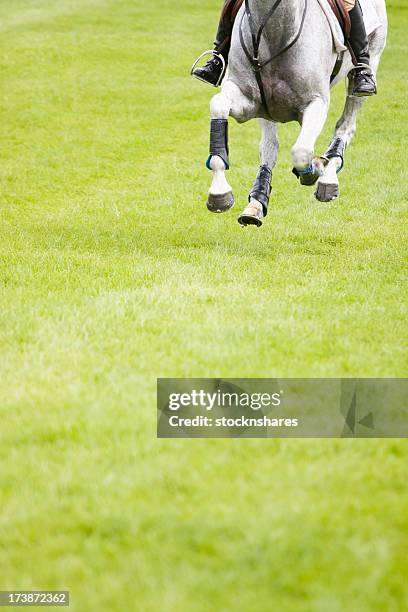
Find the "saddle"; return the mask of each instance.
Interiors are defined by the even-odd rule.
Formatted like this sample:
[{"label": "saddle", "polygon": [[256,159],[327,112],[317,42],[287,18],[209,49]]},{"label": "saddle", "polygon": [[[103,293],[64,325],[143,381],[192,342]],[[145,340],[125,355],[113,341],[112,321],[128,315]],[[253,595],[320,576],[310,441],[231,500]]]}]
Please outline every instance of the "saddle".
[{"label": "saddle", "polygon": [[351,23],[350,16],[346,8],[343,0],[327,0],[331,8],[339,23],[344,35],[346,41],[349,39],[351,31]]},{"label": "saddle", "polygon": [[[344,36],[344,43],[350,54],[352,62],[355,66],[359,64],[350,41],[351,29],[351,19],[343,0],[327,0],[328,3],[332,11],[339,23]],[[343,58],[344,54],[340,54],[338,58],[331,76],[331,83],[336,78],[340,71],[343,63]]]}]

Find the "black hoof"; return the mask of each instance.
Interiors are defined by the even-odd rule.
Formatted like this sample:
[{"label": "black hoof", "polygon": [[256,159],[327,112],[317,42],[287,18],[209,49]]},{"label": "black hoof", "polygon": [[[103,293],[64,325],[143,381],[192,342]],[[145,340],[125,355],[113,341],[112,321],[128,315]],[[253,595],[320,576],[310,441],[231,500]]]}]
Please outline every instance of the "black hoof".
[{"label": "black hoof", "polygon": [[234,197],[232,192],[227,192],[229,193],[217,195],[209,194],[207,203],[207,207],[210,212],[217,213],[221,213],[226,212],[231,209],[234,205]]},{"label": "black hoof", "polygon": [[300,184],[304,186],[311,186],[315,185],[315,184],[319,178],[320,175],[317,173],[310,173],[306,174],[300,175]]},{"label": "black hoof", "polygon": [[329,184],[319,183],[318,187],[315,193],[315,198],[321,202],[329,202],[334,200],[339,197],[339,186],[336,184]]}]

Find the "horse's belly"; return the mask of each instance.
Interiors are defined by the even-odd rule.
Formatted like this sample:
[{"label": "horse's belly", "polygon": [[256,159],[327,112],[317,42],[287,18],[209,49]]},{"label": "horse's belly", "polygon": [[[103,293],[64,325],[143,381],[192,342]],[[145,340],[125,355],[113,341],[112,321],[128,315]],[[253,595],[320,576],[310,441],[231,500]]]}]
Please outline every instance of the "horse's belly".
[{"label": "horse's belly", "polygon": [[266,96],[268,103],[269,114],[274,121],[283,123],[298,120],[301,114],[304,99],[303,95],[300,95],[287,81],[281,80],[275,80],[268,84],[265,84]]},{"label": "horse's belly", "polygon": [[254,96],[253,83],[248,84],[247,88],[242,82],[239,89],[240,95],[233,97],[233,102],[231,110],[231,114],[240,124],[256,117],[271,119],[279,123],[285,123],[299,120],[304,106],[304,96],[300,92],[303,86],[299,83],[299,93],[287,81],[276,77],[272,79],[264,78],[264,89],[266,98],[268,105],[268,114],[264,112],[263,108],[259,105],[259,97]]},{"label": "horse's belly", "polygon": [[277,106],[273,106],[271,105],[269,109],[269,116],[274,122],[281,123],[286,123],[294,121],[298,121],[300,116],[300,112],[295,109],[290,109],[286,108],[284,109]]}]

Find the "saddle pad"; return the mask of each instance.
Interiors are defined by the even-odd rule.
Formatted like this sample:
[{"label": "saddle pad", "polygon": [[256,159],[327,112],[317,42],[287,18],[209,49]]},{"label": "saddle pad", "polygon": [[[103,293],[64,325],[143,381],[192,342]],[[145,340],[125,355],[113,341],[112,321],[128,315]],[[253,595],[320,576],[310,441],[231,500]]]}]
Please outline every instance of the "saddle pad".
[{"label": "saddle pad", "polygon": [[368,36],[374,32],[377,28],[381,26],[381,22],[380,20],[373,0],[359,0],[361,8],[363,13],[365,26]]},{"label": "saddle pad", "polygon": [[[319,3],[329,23],[332,33],[335,51],[339,54],[347,50],[347,48],[344,43],[344,37],[340,25],[331,8],[327,0],[318,0]],[[366,29],[368,36],[378,28],[381,24],[373,0],[359,0],[363,12]]]}]

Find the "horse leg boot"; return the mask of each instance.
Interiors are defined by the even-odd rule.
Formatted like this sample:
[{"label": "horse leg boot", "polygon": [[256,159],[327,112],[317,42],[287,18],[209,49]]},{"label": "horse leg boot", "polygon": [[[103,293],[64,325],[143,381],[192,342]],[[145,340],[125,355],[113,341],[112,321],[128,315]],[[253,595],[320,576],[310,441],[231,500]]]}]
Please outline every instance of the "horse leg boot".
[{"label": "horse leg boot", "polygon": [[206,164],[208,169],[212,171],[213,175],[212,183],[209,192],[207,207],[211,212],[219,213],[228,211],[234,204],[234,198],[232,190],[225,177],[225,171],[229,169],[228,123],[228,119],[231,107],[231,101],[225,91],[213,97],[211,101],[211,115],[210,154]]},{"label": "horse leg boot", "polygon": [[315,195],[318,200],[324,202],[332,201],[340,195],[339,188],[338,174],[343,167],[345,149],[350,143],[356,131],[357,117],[360,110],[364,102],[364,98],[351,96],[347,96],[343,113],[337,124],[334,136],[327,151],[321,158],[324,162],[325,166],[323,175],[319,180]]},{"label": "horse leg boot", "polygon": [[242,226],[253,225],[260,227],[267,213],[271,191],[272,171],[277,161],[279,147],[277,134],[278,128],[276,123],[264,119],[260,119],[260,123],[262,131],[262,137],[260,149],[260,159],[261,163],[257,177],[248,199],[248,205],[238,219],[238,221]]},{"label": "horse leg boot", "polygon": [[228,59],[231,43],[232,33],[236,16],[244,0],[224,0],[224,4],[221,15],[213,51],[213,55],[206,63],[203,67],[196,68],[192,73],[194,77],[216,87],[220,85],[223,79],[228,63]]},{"label": "horse leg boot", "polygon": [[293,171],[295,175],[301,179],[302,184],[310,185],[314,183],[323,172],[323,164],[321,160],[317,158],[314,159],[314,149],[316,141],[320,134],[324,126],[327,116],[329,104],[329,91],[326,99],[320,98],[315,98],[306,108],[303,113],[301,132],[292,150],[292,155],[294,168]]}]

